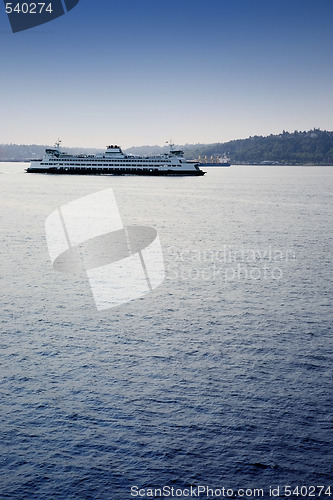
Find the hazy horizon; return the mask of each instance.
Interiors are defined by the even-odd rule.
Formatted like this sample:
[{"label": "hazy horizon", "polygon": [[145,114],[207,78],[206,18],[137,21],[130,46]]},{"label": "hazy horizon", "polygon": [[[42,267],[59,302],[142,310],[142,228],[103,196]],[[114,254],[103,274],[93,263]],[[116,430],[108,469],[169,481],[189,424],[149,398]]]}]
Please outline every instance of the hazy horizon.
[{"label": "hazy horizon", "polygon": [[[206,146],[219,143],[223,144],[234,140],[245,140],[257,136],[267,137],[260,134],[255,134],[252,136],[244,137],[240,137],[227,141],[213,142],[209,143],[205,142],[187,143],[182,144],[174,142],[174,145],[185,146]],[[150,148],[161,148],[168,147],[169,140],[162,144],[134,144],[125,148],[120,144],[119,145],[122,149],[141,148],[149,147]],[[60,148],[70,148],[77,149],[75,148],[90,149],[98,149],[105,150],[107,144],[103,147],[99,147],[92,145],[85,145],[75,144],[71,145],[63,144],[61,140]],[[37,147],[51,146],[55,145],[55,141],[46,144],[36,143],[17,143],[13,142],[9,143],[0,143],[3,147],[5,145],[22,146],[39,146]],[[280,135],[284,132],[291,134],[296,131],[287,130],[283,129],[285,130],[273,135]],[[305,131],[300,130],[295,132],[307,132],[308,133],[315,129],[317,130],[324,131],[318,127]],[[324,130],[327,132],[333,132],[329,130]]]}]

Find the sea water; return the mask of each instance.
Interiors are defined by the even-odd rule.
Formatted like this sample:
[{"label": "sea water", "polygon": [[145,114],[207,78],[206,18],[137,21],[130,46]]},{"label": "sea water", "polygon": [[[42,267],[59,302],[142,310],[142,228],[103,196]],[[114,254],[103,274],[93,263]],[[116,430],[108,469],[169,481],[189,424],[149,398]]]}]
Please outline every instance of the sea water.
[{"label": "sea water", "polygon": [[[332,326],[331,305],[332,197],[333,167],[233,166],[229,168],[208,168],[205,177],[59,176],[24,173],[25,164],[1,163],[0,167],[1,213],[1,398],[0,453],[1,472],[0,499],[115,499],[179,497],[285,498],[292,487],[290,498],[319,495],[318,485],[332,488],[320,491],[323,499],[333,495],[332,472]],[[49,213],[72,200],[112,187],[124,225],[155,227],[160,239],[164,257],[166,278],[159,287],[134,301],[100,312],[96,309],[86,276],[55,272],[49,260],[44,225]]]}]

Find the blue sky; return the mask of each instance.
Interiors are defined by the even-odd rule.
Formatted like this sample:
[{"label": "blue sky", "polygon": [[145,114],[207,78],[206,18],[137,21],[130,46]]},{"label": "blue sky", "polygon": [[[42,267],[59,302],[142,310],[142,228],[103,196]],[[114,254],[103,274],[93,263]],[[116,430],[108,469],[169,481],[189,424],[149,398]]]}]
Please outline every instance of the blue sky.
[{"label": "blue sky", "polygon": [[12,34],[3,4],[0,4],[1,77],[0,82],[0,142],[51,144],[60,136],[64,146],[104,147],[108,143],[117,143],[125,147],[146,144],[163,144],[171,137],[177,144],[221,142],[253,135],[266,135],[283,131],[306,130],[316,127],[333,131],[333,29],[333,0],[170,0],[166,3],[159,0],[80,0],[79,4],[64,16],[34,29]]}]

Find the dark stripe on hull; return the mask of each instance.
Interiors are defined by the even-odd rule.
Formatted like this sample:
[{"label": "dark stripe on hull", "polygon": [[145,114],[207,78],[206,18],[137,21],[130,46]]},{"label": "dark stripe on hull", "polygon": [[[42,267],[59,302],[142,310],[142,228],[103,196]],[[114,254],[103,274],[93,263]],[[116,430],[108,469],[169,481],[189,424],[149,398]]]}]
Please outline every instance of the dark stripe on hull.
[{"label": "dark stripe on hull", "polygon": [[101,169],[93,168],[68,169],[64,168],[37,168],[31,167],[25,170],[28,173],[45,173],[52,174],[75,175],[139,175],[162,176],[168,176],[172,175],[181,176],[201,176],[205,174],[205,172],[201,170],[175,171],[176,170],[141,169],[137,169],[133,168],[129,169],[121,169],[123,170],[108,168],[99,168]]}]

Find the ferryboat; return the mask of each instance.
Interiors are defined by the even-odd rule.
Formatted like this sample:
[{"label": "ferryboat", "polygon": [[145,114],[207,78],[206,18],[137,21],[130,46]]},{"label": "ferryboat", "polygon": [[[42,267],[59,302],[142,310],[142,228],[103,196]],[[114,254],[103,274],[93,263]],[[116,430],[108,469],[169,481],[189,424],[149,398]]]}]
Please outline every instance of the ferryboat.
[{"label": "ferryboat", "polygon": [[45,154],[42,159],[32,159],[30,165],[25,172],[32,173],[67,174],[100,175],[110,174],[113,175],[157,175],[202,176],[206,173],[200,169],[197,162],[187,161],[184,157],[184,152],[180,150],[176,150],[173,144],[170,144],[170,149],[168,153],[152,156],[137,156],[123,153],[120,146],[116,145],[109,145],[104,153],[90,155],[85,154],[71,155],[60,150],[60,140],[58,140],[53,149],[46,149]]}]

